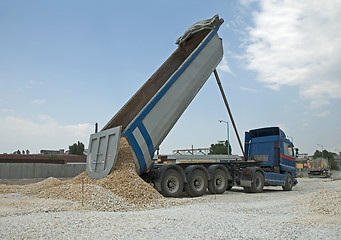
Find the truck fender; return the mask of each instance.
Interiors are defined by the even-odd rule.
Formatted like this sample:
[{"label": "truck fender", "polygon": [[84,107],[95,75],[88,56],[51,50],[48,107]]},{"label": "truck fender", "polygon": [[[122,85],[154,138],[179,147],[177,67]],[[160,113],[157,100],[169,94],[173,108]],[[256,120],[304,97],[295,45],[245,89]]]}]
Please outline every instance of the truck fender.
[{"label": "truck fender", "polygon": [[206,168],[201,165],[191,165],[187,167],[184,170],[186,176],[185,180],[185,184],[186,182],[187,184],[189,177],[194,170],[198,169],[202,170],[205,174],[208,180],[210,180],[210,176]]},{"label": "truck fender", "polygon": [[229,171],[225,166],[221,165],[218,165],[217,164],[209,166],[207,170],[209,174],[209,179],[207,180],[211,180],[213,177],[214,172],[218,169],[220,169],[226,173],[229,178],[231,178],[231,175]]},{"label": "truck fender", "polygon": [[293,186],[297,185],[298,182],[295,175],[290,171],[286,171],[285,175],[290,174],[291,174],[293,181]]},{"label": "truck fender", "polygon": [[246,167],[241,171],[240,180],[240,186],[245,187],[251,187],[251,185],[253,181],[255,173],[259,171],[260,172],[264,175],[264,171],[261,168],[257,167]]}]

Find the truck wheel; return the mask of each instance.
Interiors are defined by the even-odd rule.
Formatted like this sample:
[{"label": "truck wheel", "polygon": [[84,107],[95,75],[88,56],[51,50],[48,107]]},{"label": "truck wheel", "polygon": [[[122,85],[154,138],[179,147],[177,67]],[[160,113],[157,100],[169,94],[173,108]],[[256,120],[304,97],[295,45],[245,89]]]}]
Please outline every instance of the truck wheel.
[{"label": "truck wheel", "polygon": [[170,169],[166,171],[165,175],[162,180],[161,185],[161,194],[166,197],[178,197],[182,193],[184,185],[184,181],[180,173],[177,171],[173,169]]},{"label": "truck wheel", "polygon": [[208,188],[211,194],[221,194],[225,192],[227,187],[228,182],[228,178],[226,173],[222,170],[220,169],[216,169],[214,172],[212,179],[208,182]]},{"label": "truck wheel", "polygon": [[285,191],[291,191],[293,186],[293,179],[291,174],[289,173],[287,173],[285,180],[285,185],[281,188]]},{"label": "truck wheel", "polygon": [[259,193],[263,191],[264,183],[265,182],[263,174],[261,172],[257,171],[258,172],[255,172],[253,180],[250,188],[250,192],[255,193]]},{"label": "truck wheel", "polygon": [[188,181],[185,185],[185,189],[188,195],[194,197],[196,197],[204,195],[207,188],[208,182],[207,176],[206,175],[202,170],[196,169],[190,174]]}]

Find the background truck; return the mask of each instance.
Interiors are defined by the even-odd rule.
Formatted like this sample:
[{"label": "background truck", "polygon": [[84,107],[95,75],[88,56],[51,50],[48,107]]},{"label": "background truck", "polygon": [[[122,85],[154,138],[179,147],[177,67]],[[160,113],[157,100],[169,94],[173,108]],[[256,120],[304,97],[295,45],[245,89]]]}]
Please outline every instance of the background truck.
[{"label": "background truck", "polygon": [[209,155],[203,156],[199,159],[182,159],[178,156],[161,156],[158,163],[153,162],[154,153],[206,81],[213,71],[227,108],[230,113],[226,98],[223,92],[216,68],[223,56],[222,42],[217,33],[224,20],[217,15],[209,19],[201,21],[193,25],[176,41],[178,47],[173,53],[106,125],[100,132],[96,132],[90,136],[89,151],[87,158],[87,172],[90,178],[102,178],[108,175],[115,165],[121,137],[125,137],[130,145],[137,171],[140,176],[151,183],[165,196],[178,197],[184,190],[191,196],[199,196],[205,193],[206,189],[213,193],[222,193],[235,184],[243,187],[248,192],[261,192],[264,185],[282,185],[284,190],[290,190],[295,183],[295,160],[293,156],[293,146],[282,131],[277,127],[258,129],[247,132],[245,136],[245,154],[231,114],[230,115],[240,145],[244,155],[242,160]]},{"label": "background truck", "polygon": [[322,158],[318,158],[314,159],[311,159],[307,161],[308,167],[308,177],[323,177],[327,178],[331,176],[331,173],[329,164],[328,159]]}]

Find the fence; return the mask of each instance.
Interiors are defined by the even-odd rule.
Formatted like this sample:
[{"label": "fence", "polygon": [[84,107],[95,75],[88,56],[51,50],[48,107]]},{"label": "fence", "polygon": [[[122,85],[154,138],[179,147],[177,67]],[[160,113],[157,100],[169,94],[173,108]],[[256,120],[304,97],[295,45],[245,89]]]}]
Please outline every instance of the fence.
[{"label": "fence", "polygon": [[72,163],[62,164],[40,163],[0,163],[0,179],[12,179],[35,178],[43,178],[54,177],[58,178],[65,177],[73,177],[79,174],[84,171],[85,171],[86,167],[86,163]]}]

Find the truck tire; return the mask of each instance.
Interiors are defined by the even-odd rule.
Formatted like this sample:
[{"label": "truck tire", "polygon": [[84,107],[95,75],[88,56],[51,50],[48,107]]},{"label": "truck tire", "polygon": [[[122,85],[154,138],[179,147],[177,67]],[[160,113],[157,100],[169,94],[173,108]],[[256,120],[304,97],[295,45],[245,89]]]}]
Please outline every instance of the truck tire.
[{"label": "truck tire", "polygon": [[220,169],[216,169],[213,174],[212,178],[208,183],[208,188],[211,194],[221,194],[225,192],[228,184],[228,178],[227,173]]},{"label": "truck tire", "polygon": [[[263,191],[264,183],[265,182],[263,174],[261,172],[257,171],[258,172],[255,172],[252,183],[251,182],[250,192],[255,193],[259,193]],[[245,188],[244,189],[245,191]]]},{"label": "truck tire", "polygon": [[206,175],[203,171],[199,169],[194,169],[189,176],[188,182],[185,185],[185,190],[189,196],[194,197],[196,197],[204,195],[207,188],[208,182],[207,176]]},{"label": "truck tire", "polygon": [[167,170],[161,182],[161,194],[166,197],[179,197],[180,195],[183,191],[184,185],[184,181],[181,175],[177,170],[173,169],[168,169],[170,170]]},{"label": "truck tire", "polygon": [[293,179],[291,174],[289,173],[287,173],[286,176],[285,181],[285,185],[281,188],[285,191],[291,191],[293,186]]}]

